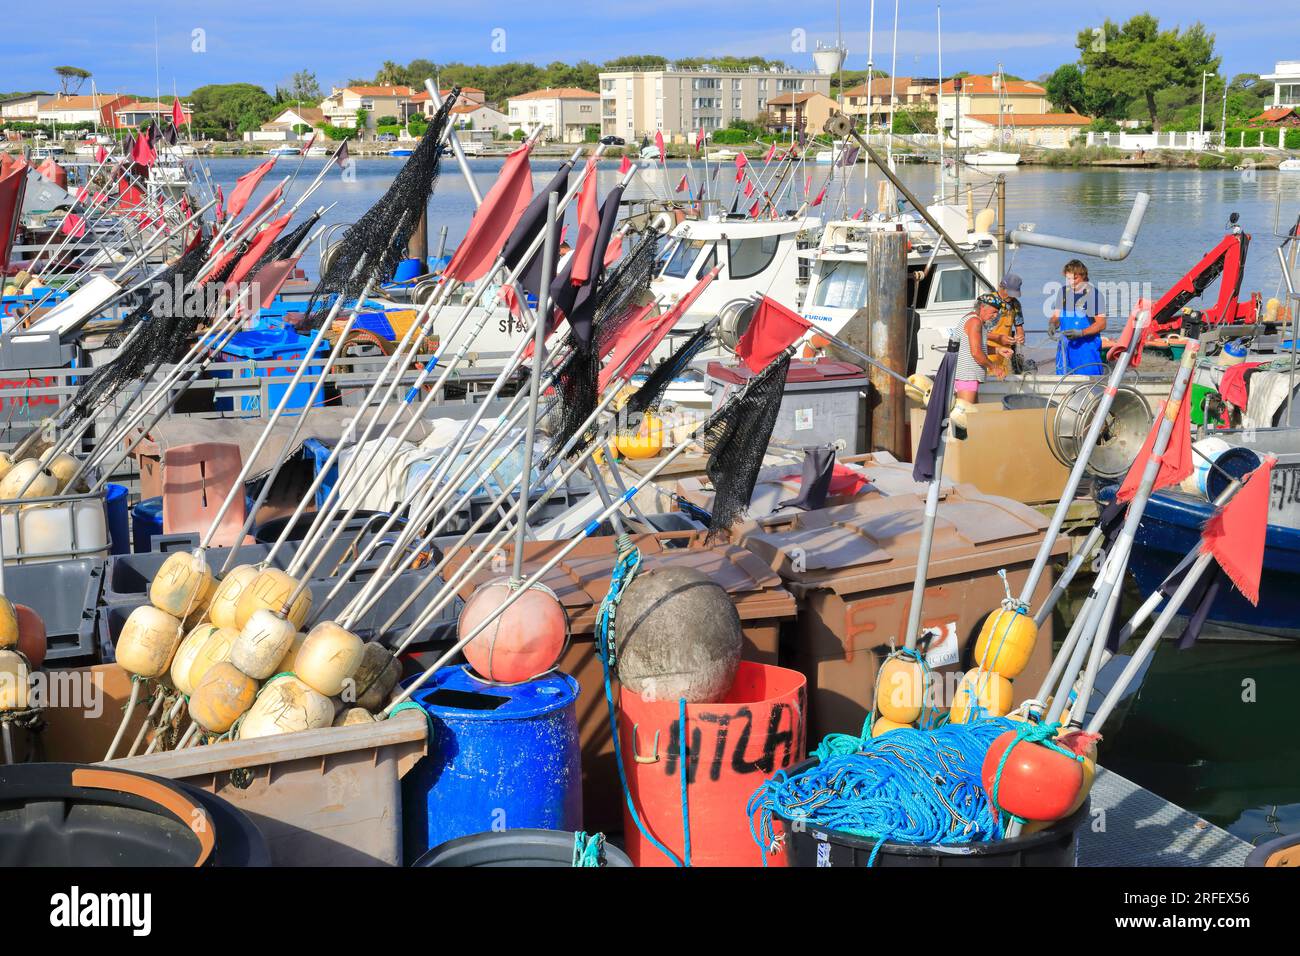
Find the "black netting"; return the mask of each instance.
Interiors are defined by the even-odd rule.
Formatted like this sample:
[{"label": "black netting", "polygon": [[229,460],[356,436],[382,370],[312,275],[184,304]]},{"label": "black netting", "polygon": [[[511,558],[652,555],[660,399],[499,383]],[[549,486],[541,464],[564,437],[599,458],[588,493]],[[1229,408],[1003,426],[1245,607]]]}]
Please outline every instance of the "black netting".
[{"label": "black netting", "polygon": [[389,280],[407,253],[407,244],[426,209],[439,174],[441,153],[450,110],[458,98],[459,87],[450,92],[429,124],[424,135],[385,193],[366,213],[344,233],[337,252],[322,275],[307,308],[313,328],[324,320],[337,295],[349,300],[357,297],[371,279],[378,284]]},{"label": "black netting", "polygon": [[113,360],[95,370],[80,386],[70,405],[68,425],[89,417],[96,409],[112,399],[128,382],[152,376],[162,363],[175,358],[182,347],[186,346],[205,313],[192,285],[193,279],[208,257],[209,242],[204,240],[152,282],[141,303],[126,317],[124,328],[129,329],[137,324],[141,326]]},{"label": "black netting", "polygon": [[714,490],[709,536],[713,538],[724,535],[748,506],[779,410],[789,365],[789,353],[784,354],[751,380],[744,390],[733,395],[705,424],[696,434],[696,440],[709,454],[707,472]]},{"label": "black netting", "polygon": [[287,258],[293,254],[303,242],[319,218],[319,213],[314,213],[291,231],[282,235],[270,244],[267,249],[250,270],[246,272],[246,276],[253,277],[265,266],[272,262]]},{"label": "black netting", "polygon": [[626,414],[638,416],[657,409],[665,391],[675,378],[683,373],[693,359],[712,336],[713,332],[709,326],[703,326],[694,333],[666,360],[655,367],[646,380],[624,406]]},{"label": "black netting", "polygon": [[603,288],[603,298],[598,301],[594,337],[597,353],[603,356],[608,353],[619,333],[633,314],[634,308],[643,302],[648,294],[656,260],[658,233],[646,231],[610,274]]}]

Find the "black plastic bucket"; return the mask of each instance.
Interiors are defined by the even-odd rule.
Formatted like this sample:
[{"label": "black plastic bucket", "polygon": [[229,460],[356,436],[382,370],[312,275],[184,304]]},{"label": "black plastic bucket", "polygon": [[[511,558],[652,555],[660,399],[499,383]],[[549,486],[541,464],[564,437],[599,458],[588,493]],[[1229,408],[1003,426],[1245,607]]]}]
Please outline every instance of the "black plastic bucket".
[{"label": "black plastic bucket", "polygon": [[[1076,865],[1077,829],[1088,817],[1090,800],[1085,800],[1084,804],[1070,816],[1041,831],[1011,839],[942,846],[916,845],[887,842],[881,847],[873,865],[877,867],[1072,867]],[[785,826],[790,865],[797,867],[867,867],[879,840],[830,829],[805,822],[796,829],[790,819],[774,814]],[[793,776],[815,765],[815,757],[791,768],[788,775]]]},{"label": "black plastic bucket", "polygon": [[1256,846],[1248,856],[1244,865],[1248,867],[1300,867],[1300,833],[1281,836]]},{"label": "black plastic bucket", "polygon": [[0,866],[270,866],[270,854],[262,834],[245,814],[221,798],[184,782],[103,766],[62,763],[37,763],[0,766]]},{"label": "black plastic bucket", "polygon": [[[520,828],[479,833],[445,842],[423,854],[412,866],[418,867],[568,867],[572,865],[574,833],[569,831]],[[631,867],[632,863],[623,851],[606,842],[604,849],[604,865],[608,867]]]}]

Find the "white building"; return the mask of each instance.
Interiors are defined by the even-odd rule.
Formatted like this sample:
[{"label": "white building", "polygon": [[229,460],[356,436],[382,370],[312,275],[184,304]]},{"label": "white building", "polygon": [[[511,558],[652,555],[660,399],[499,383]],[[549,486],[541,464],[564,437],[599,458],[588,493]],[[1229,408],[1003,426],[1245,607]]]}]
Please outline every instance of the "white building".
[{"label": "white building", "polygon": [[358,111],[366,110],[366,128],[374,129],[379,118],[393,117],[400,123],[405,122],[408,109],[416,91],[406,86],[351,86],[335,90],[319,104],[328,124],[342,128],[357,128]]},{"label": "white building", "polygon": [[677,136],[689,139],[698,129],[707,133],[728,127],[733,120],[758,121],[769,113],[768,101],[783,94],[830,93],[830,77],[813,71],[727,70],[714,69],[680,70],[670,67],[657,70],[604,72],[600,73],[601,125],[603,135],[615,135],[630,140],[652,135],[661,130],[668,139]]},{"label": "white building", "polygon": [[1300,60],[1275,62],[1274,73],[1261,75],[1261,79],[1274,82],[1273,107],[1300,107]]},{"label": "white building", "polygon": [[583,142],[587,127],[600,125],[600,94],[576,88],[547,88],[512,97],[508,103],[508,118],[510,131],[521,130],[530,133],[539,126],[544,127],[543,138],[570,143]]},{"label": "white building", "polygon": [[41,106],[54,99],[54,94],[38,93],[11,97],[0,102],[0,120],[7,122],[37,122],[38,112]]},{"label": "white building", "polygon": [[90,126],[114,127],[116,123],[115,113],[117,109],[132,102],[130,97],[122,95],[93,94],[69,96],[57,95],[38,107],[38,122],[46,123],[83,124]]},{"label": "white building", "polygon": [[[324,113],[318,108],[296,106],[285,109],[256,130],[245,132],[243,137],[245,141],[277,141],[284,142],[301,140],[318,132],[325,123]],[[309,132],[299,133],[300,127],[309,127]]]},{"label": "white building", "polygon": [[962,117],[962,146],[999,149],[1017,146],[1034,146],[1051,149],[1065,149],[1092,122],[1092,118],[1074,113],[1044,113],[1040,114],[1003,114],[1000,119],[998,114],[973,114]]}]

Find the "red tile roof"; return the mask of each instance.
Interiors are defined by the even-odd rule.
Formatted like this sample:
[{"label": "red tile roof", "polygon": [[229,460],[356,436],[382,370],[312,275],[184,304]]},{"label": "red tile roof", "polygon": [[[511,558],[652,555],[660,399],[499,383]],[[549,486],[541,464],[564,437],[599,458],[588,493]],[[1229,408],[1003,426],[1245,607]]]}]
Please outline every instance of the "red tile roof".
[{"label": "red tile roof", "polygon": [[[1003,125],[1017,127],[1052,126],[1083,126],[1093,122],[1091,117],[1070,113],[1019,114],[1007,113],[1000,118]],[[974,114],[967,114],[966,118],[993,126],[999,125],[999,114]]]},{"label": "red tile roof", "polygon": [[[989,76],[974,75],[962,77],[962,93],[982,95],[996,94],[998,90],[993,84],[993,78]],[[1046,89],[1037,83],[1016,80],[1005,80],[1002,84],[1002,91],[1008,95],[1046,95]],[[942,90],[943,94],[950,94],[955,92],[954,80],[943,83]]]},{"label": "red tile roof", "polygon": [[559,98],[563,99],[572,98],[600,98],[600,94],[578,88],[547,88],[509,97],[513,100]]},{"label": "red tile roof", "polygon": [[1276,107],[1267,109],[1264,112],[1248,121],[1250,123],[1274,123],[1279,122],[1293,116],[1300,116],[1294,107]]},{"label": "red tile roof", "polygon": [[408,97],[412,96],[415,92],[411,87],[405,86],[350,86],[345,89],[355,94],[363,96]]}]

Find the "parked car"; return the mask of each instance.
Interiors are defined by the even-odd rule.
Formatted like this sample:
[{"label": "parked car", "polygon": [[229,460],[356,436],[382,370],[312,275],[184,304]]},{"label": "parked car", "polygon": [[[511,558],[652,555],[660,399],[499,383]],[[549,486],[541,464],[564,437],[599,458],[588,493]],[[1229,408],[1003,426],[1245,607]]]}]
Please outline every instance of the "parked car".
[{"label": "parked car", "polygon": [[380,142],[396,142],[398,138],[396,134],[390,133],[381,133],[376,136],[376,140]]}]

